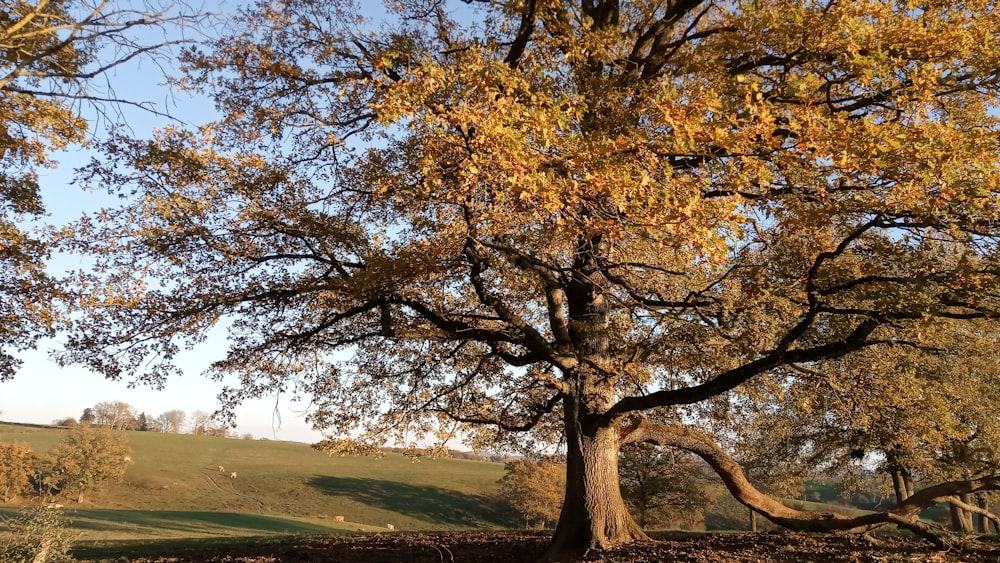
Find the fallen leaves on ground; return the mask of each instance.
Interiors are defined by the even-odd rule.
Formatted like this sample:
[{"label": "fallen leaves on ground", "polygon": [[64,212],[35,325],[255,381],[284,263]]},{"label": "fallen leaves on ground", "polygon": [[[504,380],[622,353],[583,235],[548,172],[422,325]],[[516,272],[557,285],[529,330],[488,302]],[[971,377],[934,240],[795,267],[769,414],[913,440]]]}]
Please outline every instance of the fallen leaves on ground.
[{"label": "fallen leaves on ground", "polygon": [[[893,563],[898,562],[942,563],[961,562],[994,562],[1000,560],[1000,543],[991,539],[966,540],[945,550],[938,550],[923,542],[892,536],[873,538],[861,536],[789,533],[769,533],[672,534],[666,538],[651,542],[631,544],[614,550],[587,553],[584,561],[599,563],[694,562],[772,563],[809,561],[814,563],[849,562]],[[385,533],[347,537],[312,539],[262,546],[234,546],[168,557],[132,559],[120,559],[132,563],[361,563],[413,563],[436,562],[475,563],[537,561],[545,551],[550,535],[546,533],[455,532],[451,533]]]}]

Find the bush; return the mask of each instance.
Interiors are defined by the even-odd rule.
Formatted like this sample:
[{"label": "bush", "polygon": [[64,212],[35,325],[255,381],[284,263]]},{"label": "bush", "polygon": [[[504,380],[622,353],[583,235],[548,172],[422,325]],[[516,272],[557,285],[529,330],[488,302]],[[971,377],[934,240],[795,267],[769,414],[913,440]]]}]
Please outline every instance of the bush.
[{"label": "bush", "polygon": [[82,502],[83,493],[108,483],[117,483],[122,481],[126,470],[132,459],[126,435],[114,433],[107,428],[82,425],[67,432],[64,439],[53,448],[40,462],[41,487],[46,493],[77,494],[77,503]]},{"label": "bush", "polygon": [[554,523],[559,519],[565,488],[565,465],[543,460],[522,460],[505,464],[505,476],[499,480],[500,494],[523,519],[526,526],[546,528],[549,523]]},{"label": "bush", "polygon": [[19,442],[0,443],[0,502],[8,502],[29,489],[30,479],[34,473],[36,460],[28,444]]},{"label": "bush", "polygon": [[65,518],[61,509],[42,506],[23,507],[15,517],[7,519],[3,522],[10,531],[11,537],[0,543],[0,559],[5,563],[57,563],[74,561],[68,553],[70,545],[70,538]]}]

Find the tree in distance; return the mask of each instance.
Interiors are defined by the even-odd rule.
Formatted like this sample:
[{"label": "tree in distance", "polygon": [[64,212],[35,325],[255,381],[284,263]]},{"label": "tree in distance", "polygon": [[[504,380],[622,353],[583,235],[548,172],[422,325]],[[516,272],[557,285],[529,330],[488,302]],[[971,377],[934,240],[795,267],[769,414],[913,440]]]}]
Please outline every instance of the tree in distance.
[{"label": "tree in distance", "polygon": [[558,520],[565,486],[566,473],[564,464],[546,460],[522,460],[505,463],[505,474],[499,482],[501,495],[520,515],[526,527],[548,528]]},{"label": "tree in distance", "polygon": [[[748,414],[732,417],[730,432],[738,438],[733,447],[757,473],[785,480],[810,468],[839,476],[847,485],[865,481],[874,468],[889,485],[898,505],[914,495],[916,483],[963,480],[990,473],[1000,462],[1000,423],[996,416],[1000,394],[995,380],[1000,372],[1000,347],[993,320],[921,326],[898,339],[810,369],[799,366],[761,378],[744,388],[745,395],[735,401],[734,410]],[[958,492],[943,499],[955,508],[964,531],[971,531],[971,513],[997,520],[973,502],[968,493]],[[745,400],[770,406],[752,411],[741,408]]]},{"label": "tree in distance", "polygon": [[0,443],[0,502],[9,502],[14,499],[20,494],[29,490],[31,477],[34,475],[36,459],[28,444],[21,442]]},{"label": "tree in distance", "polygon": [[[38,338],[52,335],[63,312],[58,300],[73,298],[70,288],[61,286],[45,269],[45,261],[50,257],[49,233],[34,231],[29,225],[43,217],[46,211],[39,192],[39,171],[56,166],[51,154],[74,145],[86,147],[97,130],[91,127],[99,122],[109,125],[120,124],[117,109],[124,105],[135,105],[154,112],[155,106],[120,98],[102,80],[114,68],[140,57],[155,63],[166,48],[181,41],[167,39],[151,42],[155,31],[193,25],[203,17],[166,9],[157,9],[152,2],[135,9],[130,2],[77,0],[10,0],[0,10],[0,198],[0,382],[13,377],[20,363],[13,353],[34,347]],[[86,110],[92,111],[93,119],[85,118]]]},{"label": "tree in distance", "polygon": [[659,450],[648,444],[630,444],[622,448],[619,466],[622,495],[639,526],[645,529],[652,527],[679,529],[692,529],[704,524],[704,516],[712,504],[704,473],[707,469],[700,460],[684,452]]},{"label": "tree in distance", "polygon": [[154,425],[158,431],[168,433],[181,433],[184,429],[186,414],[183,410],[174,409],[163,413],[156,418]]},{"label": "tree in distance", "polygon": [[135,408],[131,405],[122,401],[112,401],[108,402],[99,402],[93,408],[94,419],[92,423],[95,425],[108,427],[112,430],[130,430],[135,428],[137,420],[136,416],[137,412]]},{"label": "tree in distance", "polygon": [[77,494],[76,502],[81,503],[85,492],[109,483],[117,483],[122,481],[126,470],[132,460],[127,438],[124,434],[112,432],[109,428],[86,425],[80,425],[68,431],[65,438],[44,455],[40,464],[40,482],[42,486],[52,492],[63,494]]},{"label": "tree in distance", "polygon": [[115,376],[162,385],[180,349],[200,343],[214,326],[230,329],[229,351],[209,371],[239,380],[220,397],[229,409],[245,398],[286,391],[311,399],[311,422],[332,435],[327,447],[354,451],[415,435],[448,438],[461,429],[475,448],[563,444],[567,486],[549,554],[578,553],[648,538],[629,513],[619,487],[619,448],[643,442],[687,450],[704,458],[736,497],[772,521],[796,530],[840,530],[891,522],[940,541],[918,518],[919,509],[942,495],[998,488],[1000,479],[988,474],[928,487],[887,511],[855,518],[795,510],[754,488],[734,460],[704,431],[713,421],[660,423],[661,413],[709,403],[752,381],[795,366],[812,368],[876,345],[895,342],[920,326],[994,317],[1000,306],[998,92],[1000,19],[989,2],[817,1],[613,1],[397,2],[374,23],[344,3],[287,0],[258,3],[233,16],[245,25],[209,44],[186,52],[182,85],[212,94],[222,117],[197,129],[167,128],[150,140],[115,138],[82,179],[123,197],[123,208],[81,221],[67,246],[95,257],[86,306],[61,358]]}]

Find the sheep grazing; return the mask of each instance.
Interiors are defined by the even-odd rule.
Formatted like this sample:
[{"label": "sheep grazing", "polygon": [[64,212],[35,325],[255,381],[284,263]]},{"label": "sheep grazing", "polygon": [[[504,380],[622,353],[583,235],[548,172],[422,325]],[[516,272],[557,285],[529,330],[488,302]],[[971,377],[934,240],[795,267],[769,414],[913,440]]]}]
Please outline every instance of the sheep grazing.
[{"label": "sheep grazing", "polygon": [[225,470],[223,466],[221,465],[219,465],[218,468],[218,472],[221,473],[225,473]]},{"label": "sheep grazing", "polygon": [[343,522],[345,521],[345,517],[341,515],[338,515],[334,517],[334,521],[337,522]]},{"label": "sheep grazing", "polygon": [[235,471],[230,474],[230,478],[234,480],[237,478],[237,474]]},{"label": "sheep grazing", "polygon": [[395,529],[394,528],[393,524],[386,524],[386,528],[391,531]]}]

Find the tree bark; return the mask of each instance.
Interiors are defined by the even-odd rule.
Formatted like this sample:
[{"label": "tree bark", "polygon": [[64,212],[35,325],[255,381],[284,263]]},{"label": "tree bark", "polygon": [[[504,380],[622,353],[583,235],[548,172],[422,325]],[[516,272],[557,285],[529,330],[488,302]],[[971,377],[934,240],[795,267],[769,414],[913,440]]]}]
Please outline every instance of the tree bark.
[{"label": "tree bark", "polygon": [[976,509],[970,504],[971,499],[969,494],[961,494],[956,497],[948,499],[952,526],[952,530],[957,533],[968,534],[973,532],[973,527],[972,514]]},{"label": "tree bark", "polygon": [[902,504],[910,495],[912,493],[907,486],[906,480],[902,469],[895,467],[889,471],[890,472],[897,505]]},{"label": "tree bark", "polygon": [[563,374],[569,390],[563,401],[565,431],[567,446],[567,476],[563,507],[546,556],[551,559],[576,558],[591,550],[611,548],[625,543],[648,538],[629,513],[621,495],[618,464],[620,444],[618,419],[604,416],[616,401],[614,374],[609,357],[609,302],[606,296],[609,283],[599,266],[600,258],[609,255],[609,242],[597,232],[580,239],[572,270],[572,276],[565,289],[568,318],[568,344],[580,362],[580,366]]},{"label": "tree bark", "polygon": [[547,553],[548,559],[557,560],[581,557],[591,550],[607,549],[626,543],[649,539],[628,512],[619,488],[618,459],[620,444],[618,428],[587,425],[576,416],[577,408],[573,399],[568,399],[566,419],[567,433],[567,475],[564,502],[558,523]]},{"label": "tree bark", "polygon": [[952,531],[960,533],[964,531],[962,528],[963,519],[960,513],[960,509],[953,503],[949,503],[949,511],[951,526]]}]

